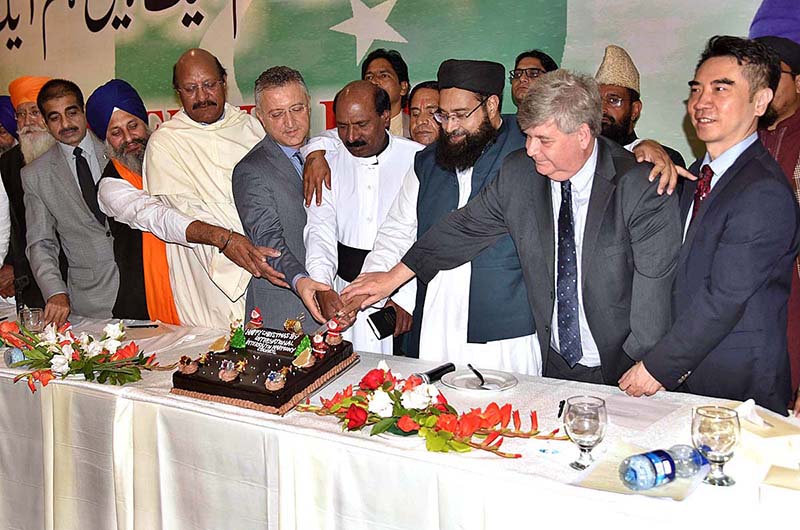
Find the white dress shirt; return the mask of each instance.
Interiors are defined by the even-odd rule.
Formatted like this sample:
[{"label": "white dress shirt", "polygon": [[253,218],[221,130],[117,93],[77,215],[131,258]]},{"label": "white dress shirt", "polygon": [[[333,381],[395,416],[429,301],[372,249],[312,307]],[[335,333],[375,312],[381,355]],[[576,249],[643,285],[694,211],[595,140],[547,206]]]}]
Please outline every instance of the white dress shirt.
[{"label": "white dress shirt", "polygon": [[[600,366],[601,362],[598,348],[589,327],[584,308],[582,293],[582,249],[586,221],[598,155],[598,143],[595,138],[592,154],[578,172],[569,179],[571,183],[572,207],[575,242],[578,277],[578,299],[580,334],[583,356],[578,363],[588,367]],[[550,183],[553,211],[555,251],[554,256],[557,270],[558,244],[558,221],[561,204],[561,183],[551,179]],[[551,346],[555,351],[559,351],[557,303],[555,303],[551,323]],[[554,274],[554,292],[557,292],[557,274]]]},{"label": "white dress shirt", "polygon": [[[82,149],[82,155],[87,161],[93,178],[96,184],[102,176],[102,169],[99,165],[95,151],[94,143],[90,136],[91,133],[87,130],[86,134],[78,146]],[[79,190],[81,189],[80,183],[77,175],[76,158],[74,151],[75,147],[64,143],[58,142],[59,147],[74,178]]]},{"label": "white dress shirt", "polygon": [[0,264],[3,263],[7,254],[10,240],[11,230],[10,213],[9,200],[1,178],[0,181]]},{"label": "white dress shirt", "polygon": [[[440,271],[427,286],[421,330],[419,353],[421,359],[438,362],[452,362],[458,365],[472,364],[480,368],[493,369],[539,376],[542,372],[541,350],[535,334],[484,343],[468,343],[467,336],[469,313],[469,297],[471,277],[471,263],[466,263],[454,269]],[[417,230],[417,201],[419,190],[419,180],[412,168],[405,178],[401,189],[384,222],[381,226],[372,251],[365,260],[363,272],[387,271],[397,264],[416,240]],[[459,192],[458,208],[463,207],[468,201],[471,191],[472,168],[457,173]]]},{"label": "white dress shirt", "polygon": [[98,201],[101,211],[108,216],[135,229],[152,233],[161,240],[170,243],[174,243],[193,248],[194,244],[188,242],[186,238],[186,229],[195,220],[150,195],[143,190],[139,190],[127,181],[121,178],[102,178],[98,185]]},{"label": "white dress shirt", "polygon": [[[406,139],[389,135],[389,144],[379,155],[365,158],[353,157],[341,142],[326,133],[324,142],[325,156],[331,171],[332,190],[323,187],[321,206],[313,204],[307,208],[307,223],[303,233],[306,250],[306,268],[311,278],[331,286],[338,292],[349,284],[337,276],[338,256],[337,243],[359,249],[372,249],[378,231],[398,193],[405,175],[413,168],[414,156],[423,146]],[[392,337],[378,341],[366,320],[370,310],[359,313],[354,325],[342,335],[352,342],[356,350],[391,354],[393,350]],[[391,298],[409,312],[413,311],[416,284],[410,283]],[[320,142],[311,141],[310,145],[320,146]],[[301,154],[308,154],[303,148]],[[412,305],[408,308],[409,299]]]}]

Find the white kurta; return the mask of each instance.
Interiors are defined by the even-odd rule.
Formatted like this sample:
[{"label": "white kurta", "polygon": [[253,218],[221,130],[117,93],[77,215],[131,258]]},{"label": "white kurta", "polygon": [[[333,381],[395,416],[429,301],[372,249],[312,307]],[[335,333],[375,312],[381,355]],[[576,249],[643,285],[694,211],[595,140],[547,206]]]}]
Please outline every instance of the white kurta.
[{"label": "white kurta", "polygon": [[[542,375],[541,349],[535,334],[480,344],[467,342],[469,296],[471,276],[471,263],[466,263],[452,270],[440,271],[427,286],[421,330],[419,351],[421,359],[439,362],[452,362],[458,365],[472,364],[477,367],[535,375]],[[397,198],[380,229],[372,251],[365,261],[363,272],[387,271],[397,264],[416,240],[417,228],[416,208],[419,189],[419,181],[413,170],[406,177]],[[466,204],[471,193],[472,168],[457,174],[459,187],[459,209]]]},{"label": "white kurta", "polygon": [[[153,133],[148,143],[144,169],[144,186],[147,191],[191,218],[227,228],[242,233],[243,229],[233,200],[231,180],[233,168],[265,134],[258,120],[226,103],[223,117],[217,122],[205,125],[195,122],[182,110]],[[170,277],[177,310],[184,325],[227,329],[232,319],[244,318],[245,305],[244,296],[251,275],[229,260],[213,246],[201,245],[191,248],[168,243],[167,254],[170,266]]]},{"label": "white kurta", "polygon": [[[333,140],[331,133],[326,133],[325,155],[331,169],[332,187],[330,191],[323,187],[322,203],[319,207],[313,204],[307,209],[307,222],[304,232],[306,251],[306,268],[312,279],[330,285],[339,293],[349,283],[337,276],[338,262],[337,242],[357,249],[371,249],[377,234],[401,186],[406,174],[413,171],[414,156],[423,146],[409,140],[389,135],[389,146],[377,156],[365,158],[353,157],[341,142]],[[392,337],[378,340],[369,326],[366,317],[374,311],[367,310],[359,313],[356,322],[342,336],[352,342],[356,350],[389,354],[393,352]],[[393,296],[392,300],[411,314],[415,295],[415,286],[410,283]],[[320,143],[311,142],[312,147]]]}]

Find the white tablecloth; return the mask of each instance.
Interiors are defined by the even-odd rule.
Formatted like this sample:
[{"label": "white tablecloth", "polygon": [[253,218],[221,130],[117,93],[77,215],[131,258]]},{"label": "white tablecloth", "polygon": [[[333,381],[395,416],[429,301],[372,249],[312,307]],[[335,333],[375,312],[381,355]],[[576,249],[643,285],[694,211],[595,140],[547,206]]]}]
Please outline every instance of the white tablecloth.
[{"label": "white tablecloth", "polygon": [[[343,433],[337,420],[294,411],[283,417],[169,394],[172,373],[146,372],[142,381],[119,388],[75,380],[55,381],[32,396],[25,383],[11,384],[18,371],[0,367],[0,528],[17,529],[278,529],[471,529],[557,527],[614,528],[696,526],[708,523],[720,528],[735,528],[772,520],[794,520],[800,495],[788,490],[766,496],[761,482],[768,464],[736,455],[726,468],[738,483],[731,489],[702,485],[684,502],[602,492],[570,485],[579,475],[567,465],[578,453],[570,442],[506,440],[503,449],[524,454],[522,459],[506,460],[485,453],[447,454],[425,452],[422,438],[370,437],[367,432]],[[618,396],[622,393],[611,387],[521,376],[518,387],[503,393],[473,394],[443,389],[450,402],[461,412],[497,400],[525,411],[537,410],[542,431],[561,426],[556,417],[558,401],[579,394]],[[620,440],[646,448],[668,447],[675,443],[690,443],[690,407],[714,401],[693,395],[662,393],[652,399],[676,404],[676,410],[643,431],[611,423],[597,456]],[[175,362],[182,354],[197,355],[222,333],[213,330],[174,328],[170,334],[137,342],[148,352],[158,351],[161,363]],[[320,392],[327,396],[356,381],[382,357],[363,353],[361,363]],[[406,374],[428,367],[424,362],[387,357],[393,371]],[[99,332],[103,323],[84,321],[75,327]]]}]

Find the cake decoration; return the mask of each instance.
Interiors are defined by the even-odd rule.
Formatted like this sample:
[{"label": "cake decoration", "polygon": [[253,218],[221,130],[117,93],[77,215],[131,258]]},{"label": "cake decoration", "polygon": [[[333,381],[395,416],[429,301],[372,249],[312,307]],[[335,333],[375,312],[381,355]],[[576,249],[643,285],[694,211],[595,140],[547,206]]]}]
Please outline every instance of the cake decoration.
[{"label": "cake decoration", "polygon": [[280,390],[285,387],[286,381],[286,376],[289,370],[289,367],[284,367],[279,371],[271,371],[267,374],[265,383],[265,387],[268,391],[272,391],[274,392]]},{"label": "cake decoration", "polygon": [[300,353],[294,360],[291,364],[299,368],[308,368],[312,367],[316,363],[316,359],[312,353],[310,346],[309,346]]},{"label": "cake decoration", "polygon": [[318,359],[324,358],[329,348],[328,344],[326,344],[322,335],[320,334],[315,334],[312,340],[312,354]]},{"label": "cake decoration", "polygon": [[250,314],[250,320],[245,327],[247,329],[259,329],[263,328],[263,318],[259,308],[254,308]]},{"label": "cake decoration", "polygon": [[189,357],[184,355],[180,359],[178,364],[178,368],[181,372],[185,374],[190,375],[194,373],[198,370],[199,366],[198,362],[193,360]]},{"label": "cake decoration", "polygon": [[227,351],[231,347],[227,336],[222,336],[216,340],[208,347],[211,352],[219,353]]},{"label": "cake decoration", "polygon": [[247,359],[241,359],[236,362],[235,366],[235,370],[240,373],[243,373],[246,369],[248,363]]},{"label": "cake decoration", "polygon": [[302,314],[293,319],[286,319],[284,323],[284,329],[289,332],[299,335],[303,335],[302,322],[306,316]]},{"label": "cake decoration", "polygon": [[243,327],[239,324],[234,330],[230,340],[230,348],[237,350],[244,349],[246,345],[246,339]]},{"label": "cake decoration", "polygon": [[296,357],[302,354],[306,350],[311,350],[311,344],[310,340],[307,335],[302,338],[300,342],[295,349],[293,355]]},{"label": "cake decoration", "polygon": [[342,328],[341,324],[336,317],[327,322],[327,332],[326,341],[329,345],[334,346],[341,344],[342,340],[341,334]]},{"label": "cake decoration", "polygon": [[199,364],[204,365],[208,362],[209,358],[212,356],[212,352],[204,352],[199,356],[198,361]]},{"label": "cake decoration", "polygon": [[221,380],[225,382],[230,382],[235,380],[239,375],[239,370],[238,372],[235,365],[232,360],[224,360],[220,365],[220,370],[218,375]]}]

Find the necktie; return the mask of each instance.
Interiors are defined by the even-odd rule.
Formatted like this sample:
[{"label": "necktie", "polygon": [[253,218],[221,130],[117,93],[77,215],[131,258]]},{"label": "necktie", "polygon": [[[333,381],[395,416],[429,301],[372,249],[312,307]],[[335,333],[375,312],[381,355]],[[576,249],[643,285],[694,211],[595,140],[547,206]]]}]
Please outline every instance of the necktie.
[{"label": "necktie", "polygon": [[713,176],[713,171],[707,163],[701,167],[701,174],[698,180],[696,189],[694,195],[694,199],[692,213],[692,221],[695,217],[701,204],[706,198],[710,192],[711,186],[711,180]]},{"label": "necktie", "polygon": [[292,156],[293,160],[292,161],[301,176],[302,176],[303,172],[304,160],[300,152],[296,151]]},{"label": "necktie", "polygon": [[82,194],[85,202],[100,224],[105,226],[105,216],[100,210],[97,198],[97,189],[88,163],[82,154],[83,150],[79,147],[75,147],[73,152],[76,158],[76,167],[78,179]]},{"label": "necktie", "polygon": [[557,289],[557,317],[560,354],[570,366],[574,367],[583,356],[580,335],[577,282],[578,276],[574,231],[571,202],[571,184],[568,180],[561,183],[561,204],[559,213],[558,224]]}]

